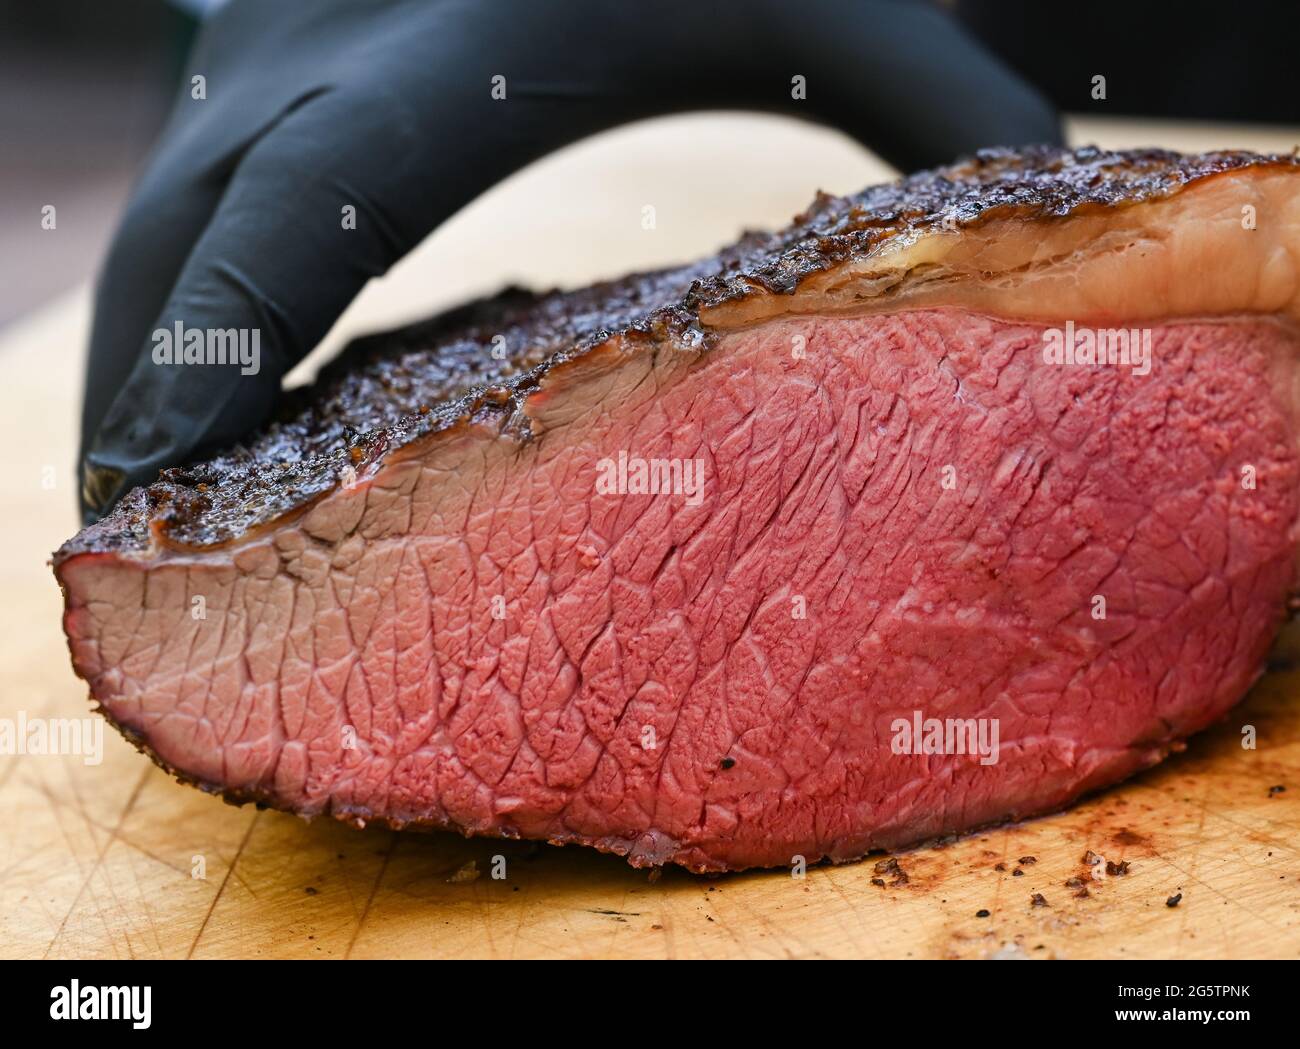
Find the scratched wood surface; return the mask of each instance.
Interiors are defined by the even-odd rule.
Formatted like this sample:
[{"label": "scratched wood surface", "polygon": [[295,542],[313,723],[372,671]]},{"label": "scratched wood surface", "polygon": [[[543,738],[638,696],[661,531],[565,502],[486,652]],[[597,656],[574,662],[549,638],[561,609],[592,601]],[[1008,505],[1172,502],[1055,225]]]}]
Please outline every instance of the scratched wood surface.
[{"label": "scratched wood surface", "polygon": [[[1192,741],[1187,753],[1066,813],[900,856],[907,884],[872,885],[874,862],[810,870],[803,880],[773,871],[704,880],[672,869],[657,880],[589,850],[366,830],[230,806],[172,781],[110,731],[98,766],[76,757],[0,756],[0,955],[26,957],[992,957],[1300,957],[1300,628],[1283,635],[1270,673],[1224,724]],[[322,355],[356,331],[396,322],[512,279],[531,284],[570,283],[698,254],[731,237],[740,225],[777,224],[803,205],[817,186],[846,192],[883,176],[883,165],[837,135],[768,118],[699,116],[634,128],[567,151],[492,191],[364,296],[337,327]],[[0,335],[0,465],[3,469],[5,537],[0,547],[0,718],[84,716],[86,691],[71,673],[59,628],[60,596],[44,560],[75,527],[71,476],[76,405],[89,312],[84,288],[42,308]],[[1290,149],[1300,133],[1091,122],[1071,128],[1075,141]],[[1129,874],[1093,882],[1086,900],[1062,883],[1087,872],[1079,861],[1086,848],[1130,865]],[[512,229],[510,258],[502,259],[497,228]],[[1249,723],[1257,733],[1257,749],[1242,749],[1241,729]],[[506,879],[489,877],[494,855],[506,857]],[[656,207],[655,230],[640,226],[645,204]],[[480,877],[456,876],[473,860]]]}]

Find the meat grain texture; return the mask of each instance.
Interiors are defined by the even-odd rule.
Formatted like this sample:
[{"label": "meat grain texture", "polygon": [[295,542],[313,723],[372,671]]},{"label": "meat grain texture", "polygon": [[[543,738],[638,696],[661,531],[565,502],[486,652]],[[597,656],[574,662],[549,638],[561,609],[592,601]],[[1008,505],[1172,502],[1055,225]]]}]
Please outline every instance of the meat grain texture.
[{"label": "meat grain texture", "polygon": [[[784,232],[750,235],[717,258],[568,293],[510,293],[356,345],[249,443],[211,461],[169,470],[56,552],[72,661],[106,716],[165,767],[208,790],[309,815],[589,844],[643,864],[719,870],[835,859],[1052,810],[1152,764],[1231,708],[1257,676],[1294,582],[1298,508],[1296,320],[1300,296],[1300,168],[1291,157],[1034,149],[993,152],[848,198],[821,197]],[[898,724],[918,717],[997,724],[998,754],[898,753]],[[1123,329],[1149,339],[1149,363],[1056,363],[1044,349],[1068,330]],[[660,460],[689,483],[665,495],[618,489],[639,462]]]}]

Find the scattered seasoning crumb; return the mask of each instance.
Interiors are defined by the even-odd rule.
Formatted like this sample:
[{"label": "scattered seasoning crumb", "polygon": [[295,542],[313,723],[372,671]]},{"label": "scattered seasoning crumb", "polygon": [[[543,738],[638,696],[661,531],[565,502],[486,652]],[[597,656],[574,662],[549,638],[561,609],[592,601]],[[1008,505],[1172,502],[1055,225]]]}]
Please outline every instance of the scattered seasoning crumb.
[{"label": "scattered seasoning crumb", "polygon": [[871,878],[871,884],[882,888],[886,886],[885,881],[881,878]]},{"label": "scattered seasoning crumb", "polygon": [[308,896],[313,896],[318,894],[318,889],[312,886],[307,886],[304,891]]},{"label": "scattered seasoning crumb", "polygon": [[649,928],[653,931],[661,931],[663,927],[659,924],[652,924]]},{"label": "scattered seasoning crumb", "polygon": [[910,879],[906,872],[902,869],[896,857],[890,857],[876,863],[873,868],[873,872],[878,875],[889,875],[893,879],[890,883],[890,888],[908,884]]},{"label": "scattered seasoning crumb", "polygon": [[1182,899],[1182,894],[1181,892],[1167,898],[1166,903],[1166,907],[1173,908],[1178,906]]},{"label": "scattered seasoning crumb", "polygon": [[1000,862],[993,867],[995,871],[1003,872],[1007,869],[1005,863]]},{"label": "scattered seasoning crumb", "polygon": [[1086,883],[1082,877],[1074,876],[1063,882],[1065,888],[1076,889],[1084,887]]},{"label": "scattered seasoning crumb", "polygon": [[1089,866],[1096,866],[1103,858],[1090,849],[1085,852],[1082,858],[1082,862]]},{"label": "scattered seasoning crumb", "polygon": [[1130,866],[1129,861],[1122,861],[1118,863],[1107,861],[1105,867],[1107,875],[1116,876],[1126,875],[1129,871]]},{"label": "scattered seasoning crumb", "polygon": [[1012,877],[1020,877],[1024,876],[1024,871],[1017,867],[1012,873]]},{"label": "scattered seasoning crumb", "polygon": [[1034,907],[1045,907],[1049,906],[1048,902],[1044,896],[1040,893],[1035,893],[1031,895],[1031,905]]},{"label": "scattered seasoning crumb", "polygon": [[1287,788],[1283,785],[1276,785],[1270,787],[1268,791],[1269,796],[1274,796],[1285,792]]},{"label": "scattered seasoning crumb", "polygon": [[1087,887],[1083,886],[1074,894],[1076,898],[1090,898],[1090,893]]},{"label": "scattered seasoning crumb", "polygon": [[420,415],[425,415],[429,413],[431,409],[427,404],[420,404],[418,411]]},{"label": "scattered seasoning crumb", "polygon": [[976,912],[975,916],[978,918],[986,918],[990,916],[990,911],[986,909],[981,909]]},{"label": "scattered seasoning crumb", "polygon": [[736,764],[735,759],[728,757],[724,757],[720,762],[721,768],[725,770],[732,768]]},{"label": "scattered seasoning crumb", "polygon": [[364,453],[361,448],[354,446],[349,449],[349,455],[353,463],[359,463],[364,457]]},{"label": "scattered seasoning crumb", "polygon": [[471,860],[459,868],[446,879],[446,883],[451,884],[457,884],[475,881],[481,876],[475,860]]},{"label": "scattered seasoning crumb", "polygon": [[1035,856],[1029,855],[1031,856],[1026,856],[1020,857],[1017,861],[1020,865],[1025,866],[1033,865],[1037,862]]}]

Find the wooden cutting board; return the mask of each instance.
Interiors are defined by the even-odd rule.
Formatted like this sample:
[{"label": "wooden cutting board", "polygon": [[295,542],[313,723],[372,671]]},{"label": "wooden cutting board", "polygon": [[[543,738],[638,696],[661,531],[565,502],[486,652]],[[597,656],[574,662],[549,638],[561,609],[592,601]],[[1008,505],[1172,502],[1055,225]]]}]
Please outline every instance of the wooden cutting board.
[{"label": "wooden cutting board", "polygon": [[[1278,646],[1274,668],[1230,718],[1166,764],[1065,813],[898,856],[908,881],[874,873],[876,859],[807,873],[759,872],[708,879],[669,869],[658,879],[588,850],[371,830],[230,806],[174,782],[110,731],[99,766],[75,757],[0,756],[0,955],[27,957],[1153,957],[1300,957],[1300,629],[1291,629]],[[738,192],[738,172],[797,154],[831,191],[849,191],[882,176],[880,164],[835,135],[771,119],[698,117],[629,130],[567,152],[485,197],[357,306],[329,341],[336,347],[350,332],[430,310],[434,274],[444,303],[479,289],[448,274],[479,273],[483,289],[510,275],[531,283],[569,282],[697,253],[727,239],[737,221],[779,223],[811,196],[799,172]],[[90,298],[84,288],[33,314],[0,337],[0,461],[6,480],[6,536],[0,556],[0,718],[85,716],[85,688],[72,676],[59,627],[60,595],[44,560],[75,528],[71,482],[74,424]],[[1074,137],[1119,145],[1145,140],[1187,148],[1234,144],[1287,149],[1296,135],[1092,124]],[[523,236],[505,271],[492,246],[500,222],[535,229],[533,250]],[[1129,866],[1127,874],[1094,881],[1080,859],[1087,849]],[[684,183],[670,158],[685,156],[712,175]],[[640,240],[644,203],[656,204],[659,241]],[[1089,879],[1086,900],[1062,883],[1078,875]],[[714,182],[727,218],[706,207]],[[1244,725],[1255,727],[1256,749],[1242,749]],[[497,856],[504,857],[505,879],[490,876]],[[556,239],[557,221],[579,234]]]}]

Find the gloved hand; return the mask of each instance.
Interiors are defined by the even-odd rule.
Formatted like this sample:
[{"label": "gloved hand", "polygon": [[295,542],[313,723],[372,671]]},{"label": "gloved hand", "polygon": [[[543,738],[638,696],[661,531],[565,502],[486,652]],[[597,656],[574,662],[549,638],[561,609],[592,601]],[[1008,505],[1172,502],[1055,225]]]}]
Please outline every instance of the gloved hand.
[{"label": "gloved hand", "polygon": [[[82,506],[87,522],[108,510],[130,487],[155,480],[158,471],[228,446],[268,418],[284,374],[314,346],[369,279],[383,273],[444,220],[504,176],[565,144],[633,119],[689,109],[753,109],[796,115],[839,127],[903,170],[941,163],[984,146],[1060,141],[1058,119],[1046,103],[926,0],[756,0],[721,4],[695,0],[641,6],[584,0],[544,3],[533,0],[236,0],[216,14],[199,37],[174,111],[115,237],[99,284],[82,420]],[[260,371],[156,364],[152,332],[185,328],[260,329]],[[806,77],[806,100],[792,97],[793,76]],[[191,76],[205,76],[205,98],[193,98]],[[347,204],[356,208],[355,230],[341,221]],[[492,97],[497,76],[504,77],[505,99]]]}]

